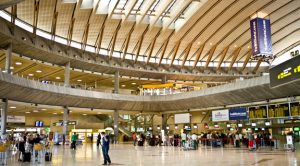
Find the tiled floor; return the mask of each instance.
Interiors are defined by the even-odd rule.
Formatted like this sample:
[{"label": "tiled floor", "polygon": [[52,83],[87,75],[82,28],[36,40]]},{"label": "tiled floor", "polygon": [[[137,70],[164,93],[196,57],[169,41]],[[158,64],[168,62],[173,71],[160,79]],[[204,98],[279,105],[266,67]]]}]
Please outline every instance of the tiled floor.
[{"label": "tiled floor", "polygon": [[[244,148],[239,149],[233,148],[221,148],[201,147],[197,150],[184,151],[180,148],[168,147],[137,147],[127,144],[121,144],[117,145],[112,145],[109,153],[112,160],[112,165],[145,166],[159,166],[163,165],[170,166],[229,166],[249,165],[283,166],[293,166],[300,165],[300,151],[292,152],[286,152],[282,150],[270,150],[270,148],[261,149],[255,152],[250,152]],[[7,159],[7,165],[40,165],[79,166],[94,166],[101,165],[103,162],[101,150],[94,145],[88,144],[86,145],[78,146],[77,150],[72,150],[68,147],[56,146],[52,149],[54,154],[52,162],[47,162],[43,161],[39,164],[34,162],[26,163],[19,162],[13,157]]]}]

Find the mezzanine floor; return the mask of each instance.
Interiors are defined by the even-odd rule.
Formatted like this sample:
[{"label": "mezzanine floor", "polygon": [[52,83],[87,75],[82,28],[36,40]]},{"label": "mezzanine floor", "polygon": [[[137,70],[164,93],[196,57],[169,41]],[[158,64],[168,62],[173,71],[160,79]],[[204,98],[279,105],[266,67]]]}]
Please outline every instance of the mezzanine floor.
[{"label": "mezzanine floor", "polygon": [[[247,165],[286,166],[293,166],[300,165],[300,152],[296,150],[296,152],[286,152],[282,150],[271,150],[269,147],[260,149],[255,152],[251,152],[244,148],[239,149],[232,147],[221,148],[201,147],[197,150],[184,151],[180,148],[174,147],[151,147],[147,146],[143,147],[135,147],[130,144],[119,144],[117,145],[112,145],[109,153],[112,161],[111,165],[144,166],[159,166],[163,165],[170,166],[201,166],[199,165],[208,166],[232,166]],[[67,145],[64,149],[63,146],[55,146],[53,149],[53,158],[52,162],[46,162],[43,160],[39,164],[35,162],[27,163],[18,162],[15,156],[7,158],[7,165],[21,166],[38,165],[79,166],[93,166],[102,165],[103,161],[101,149],[97,149],[96,144],[87,144],[85,145],[78,146],[77,150],[71,150]]]}]

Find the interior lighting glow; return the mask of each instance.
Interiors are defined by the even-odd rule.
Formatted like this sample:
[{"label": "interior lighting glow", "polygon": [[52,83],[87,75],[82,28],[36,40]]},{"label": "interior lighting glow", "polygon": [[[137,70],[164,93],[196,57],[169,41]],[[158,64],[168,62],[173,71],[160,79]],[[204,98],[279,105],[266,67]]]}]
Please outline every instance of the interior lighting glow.
[{"label": "interior lighting glow", "polygon": [[20,65],[22,65],[22,62],[16,62],[15,64],[19,66]]},{"label": "interior lighting glow", "polygon": [[15,109],[17,107],[13,106],[10,106],[11,109]]},{"label": "interior lighting glow", "polygon": [[37,73],[42,73],[42,71],[40,70],[36,70]]}]

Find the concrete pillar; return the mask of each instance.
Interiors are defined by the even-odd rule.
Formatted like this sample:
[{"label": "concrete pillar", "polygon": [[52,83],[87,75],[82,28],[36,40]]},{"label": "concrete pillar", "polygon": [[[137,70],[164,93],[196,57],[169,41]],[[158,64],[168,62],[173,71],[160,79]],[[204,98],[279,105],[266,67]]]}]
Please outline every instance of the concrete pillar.
[{"label": "concrete pillar", "polygon": [[64,86],[69,87],[70,85],[70,62],[68,62],[65,67],[64,83]]},{"label": "concrete pillar", "polygon": [[162,126],[161,130],[164,130],[164,133],[166,133],[167,121],[167,114],[162,114]]},{"label": "concrete pillar", "polygon": [[119,128],[119,123],[118,125],[119,119],[119,110],[114,110],[114,132],[115,138],[114,142],[115,144],[118,143]]},{"label": "concrete pillar", "polygon": [[166,84],[167,82],[167,77],[168,76],[164,75],[161,82],[162,84]]},{"label": "concrete pillar", "polygon": [[12,51],[12,44],[10,43],[6,51],[6,55],[5,68],[6,73],[11,74],[11,70],[10,67],[11,69],[11,65]]},{"label": "concrete pillar", "polygon": [[115,73],[114,80],[114,93],[117,94],[119,93],[119,72],[118,69]]},{"label": "concrete pillar", "polygon": [[66,136],[67,134],[67,124],[69,115],[69,111],[68,107],[64,107],[63,120],[63,133],[62,134]]},{"label": "concrete pillar", "polygon": [[6,134],[6,130],[7,116],[8,104],[8,100],[6,99],[2,99],[2,103],[1,116],[1,136]]}]

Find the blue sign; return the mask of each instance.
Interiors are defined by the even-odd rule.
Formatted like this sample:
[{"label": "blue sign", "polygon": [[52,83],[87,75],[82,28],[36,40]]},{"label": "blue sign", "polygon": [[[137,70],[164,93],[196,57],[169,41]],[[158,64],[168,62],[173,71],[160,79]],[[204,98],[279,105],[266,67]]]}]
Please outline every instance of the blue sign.
[{"label": "blue sign", "polygon": [[273,55],[272,52],[271,30],[270,24],[270,20],[261,18],[255,18],[250,21],[251,38],[252,44],[252,49],[253,57],[258,57],[263,56],[268,57]]},{"label": "blue sign", "polygon": [[243,120],[248,119],[247,109],[245,108],[233,108],[235,109],[230,109],[229,112],[229,120]]}]

